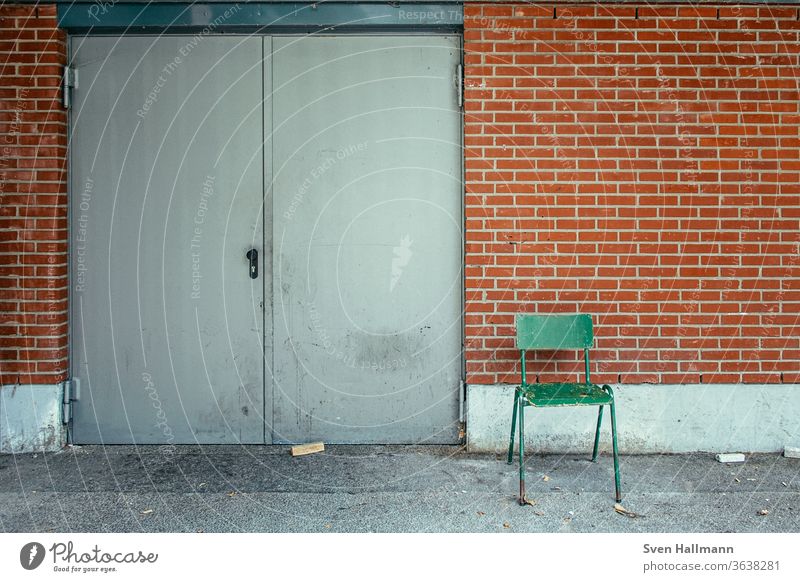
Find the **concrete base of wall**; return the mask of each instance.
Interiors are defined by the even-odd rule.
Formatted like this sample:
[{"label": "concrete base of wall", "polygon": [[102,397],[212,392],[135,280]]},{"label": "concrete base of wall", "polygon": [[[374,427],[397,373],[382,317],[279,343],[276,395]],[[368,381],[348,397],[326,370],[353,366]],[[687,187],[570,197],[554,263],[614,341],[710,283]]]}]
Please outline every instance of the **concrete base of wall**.
[{"label": "concrete base of wall", "polygon": [[[781,452],[785,445],[800,446],[800,385],[749,385],[629,385],[613,386],[617,402],[618,443],[621,452],[629,454],[708,452]],[[564,408],[526,409],[526,446],[530,452],[565,453],[591,453],[598,407],[570,407]],[[470,452],[501,452],[507,449],[510,432],[514,387],[507,385],[467,385],[467,445]],[[610,412],[605,410],[601,438],[601,451],[611,451]]]},{"label": "concrete base of wall", "polygon": [[[800,385],[615,385],[620,452],[631,454],[707,452],[778,452],[786,446],[800,446]],[[61,418],[62,387],[58,385],[8,385],[0,387],[0,453],[19,453],[60,450],[66,442],[66,432]],[[563,453],[589,453],[591,448],[596,418],[596,407],[543,408],[526,410],[526,444],[530,452]],[[508,444],[514,387],[506,385],[467,385],[467,447],[470,452],[503,452]],[[604,418],[600,450],[610,451],[610,418],[607,410]]]},{"label": "concrete base of wall", "polygon": [[0,453],[23,453],[60,450],[66,442],[66,432],[62,420],[62,387],[58,385],[8,385],[0,387]]}]

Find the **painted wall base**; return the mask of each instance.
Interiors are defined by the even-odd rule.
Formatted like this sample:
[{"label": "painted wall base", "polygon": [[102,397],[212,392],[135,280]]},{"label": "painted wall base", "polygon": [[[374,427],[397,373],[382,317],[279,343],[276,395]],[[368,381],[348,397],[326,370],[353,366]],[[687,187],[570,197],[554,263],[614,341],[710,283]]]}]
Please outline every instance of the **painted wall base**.
[{"label": "painted wall base", "polygon": [[[747,385],[629,385],[613,386],[617,401],[618,444],[623,454],[708,452],[779,452],[785,445],[800,446],[800,385]],[[567,408],[526,409],[526,446],[530,452],[565,453],[591,453],[598,407],[571,407]],[[470,452],[501,452],[507,450],[510,429],[514,387],[509,385],[467,385],[467,447]],[[610,417],[606,408],[601,437],[601,451],[611,450]]]},{"label": "painted wall base", "polygon": [[49,451],[57,451],[66,444],[66,432],[62,420],[62,386],[57,385],[8,385],[0,387],[0,453],[23,453]]},{"label": "painted wall base", "polygon": [[[800,385],[750,385],[615,385],[620,452],[628,454],[712,452],[780,452],[786,446],[800,446]],[[0,387],[0,453],[21,453],[60,450],[66,442],[66,433],[61,417],[62,389],[60,385],[8,385]],[[596,417],[596,407],[574,407],[557,409],[526,409],[526,444],[530,452],[565,453],[589,453],[591,448]],[[513,385],[467,385],[467,447],[470,452],[504,452],[508,443]],[[610,418],[606,412],[601,437],[601,451],[610,452]]]}]

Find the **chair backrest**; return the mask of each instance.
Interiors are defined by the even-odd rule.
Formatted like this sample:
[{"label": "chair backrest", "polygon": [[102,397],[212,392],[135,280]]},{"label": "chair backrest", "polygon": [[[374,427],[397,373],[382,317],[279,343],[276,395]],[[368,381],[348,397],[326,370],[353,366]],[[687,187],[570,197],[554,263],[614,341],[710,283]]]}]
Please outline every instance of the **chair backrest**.
[{"label": "chair backrest", "polygon": [[589,348],[593,345],[593,328],[591,316],[587,314],[563,315],[540,315],[516,314],[516,347],[521,350],[551,350]]}]

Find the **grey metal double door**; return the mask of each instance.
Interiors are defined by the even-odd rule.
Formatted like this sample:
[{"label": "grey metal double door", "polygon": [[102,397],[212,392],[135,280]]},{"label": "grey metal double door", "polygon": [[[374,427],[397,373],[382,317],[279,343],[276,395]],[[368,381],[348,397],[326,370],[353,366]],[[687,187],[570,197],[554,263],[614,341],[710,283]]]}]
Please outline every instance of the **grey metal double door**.
[{"label": "grey metal double door", "polygon": [[358,443],[457,442],[462,356],[462,286],[461,139],[455,74],[460,48],[458,36],[250,36],[73,37],[72,64],[79,74],[70,118],[72,373],[81,386],[73,411],[74,443],[272,443],[314,441]]}]

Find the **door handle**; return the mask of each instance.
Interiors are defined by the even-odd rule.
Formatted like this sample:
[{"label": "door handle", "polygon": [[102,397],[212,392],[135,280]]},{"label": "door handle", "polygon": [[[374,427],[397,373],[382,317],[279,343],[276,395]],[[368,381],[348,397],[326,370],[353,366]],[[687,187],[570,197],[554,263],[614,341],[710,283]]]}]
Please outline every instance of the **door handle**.
[{"label": "door handle", "polygon": [[246,253],[246,257],[249,261],[249,275],[251,279],[256,279],[258,276],[258,251],[255,249],[251,249]]}]

